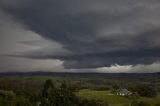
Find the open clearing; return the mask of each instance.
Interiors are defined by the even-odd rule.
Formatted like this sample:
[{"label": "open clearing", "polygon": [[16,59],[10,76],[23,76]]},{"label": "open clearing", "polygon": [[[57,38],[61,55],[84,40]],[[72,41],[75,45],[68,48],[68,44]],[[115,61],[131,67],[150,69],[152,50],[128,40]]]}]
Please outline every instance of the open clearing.
[{"label": "open clearing", "polygon": [[[110,91],[98,91],[86,89],[82,89],[84,90],[81,90],[75,94],[82,98],[90,99],[94,99],[101,100],[107,103],[108,101],[109,106],[122,106],[126,104],[129,104],[133,101],[135,100],[131,99],[128,98],[115,95],[111,95]],[[154,106],[154,104],[159,103],[160,103],[160,95],[159,95],[155,98],[144,98],[142,97],[137,100],[140,101],[146,101],[153,105]]]}]

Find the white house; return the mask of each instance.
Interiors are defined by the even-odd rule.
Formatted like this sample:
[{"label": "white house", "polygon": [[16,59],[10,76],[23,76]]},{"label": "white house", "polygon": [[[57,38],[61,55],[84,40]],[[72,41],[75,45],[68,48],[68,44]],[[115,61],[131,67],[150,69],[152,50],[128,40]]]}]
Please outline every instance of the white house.
[{"label": "white house", "polygon": [[117,95],[124,96],[129,96],[133,93],[131,92],[126,89],[121,89],[117,91]]}]

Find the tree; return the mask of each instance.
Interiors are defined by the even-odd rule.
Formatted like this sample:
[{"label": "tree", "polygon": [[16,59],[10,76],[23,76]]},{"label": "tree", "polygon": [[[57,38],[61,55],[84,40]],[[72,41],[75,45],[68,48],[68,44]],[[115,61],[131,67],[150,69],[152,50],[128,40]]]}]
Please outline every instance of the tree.
[{"label": "tree", "polygon": [[156,90],[152,87],[148,85],[139,85],[137,91],[138,92],[140,96],[145,97],[155,97],[157,95]]},{"label": "tree", "polygon": [[[44,84],[44,87],[42,91],[42,95],[41,95],[41,103],[40,106],[53,106],[53,103],[51,103],[53,100],[51,99],[51,95],[54,88],[54,86],[52,80],[49,79],[49,80],[46,80],[45,84]],[[52,105],[51,105],[52,104]]]},{"label": "tree", "polygon": [[54,87],[54,86],[52,82],[52,80],[47,80],[44,85],[44,87],[42,91],[41,100],[40,106],[109,106],[104,103],[105,102],[93,100],[82,100],[82,101],[79,99],[65,82],[62,83],[60,87]]},{"label": "tree", "polygon": [[138,85],[130,87],[130,90],[134,92],[137,92],[140,96],[145,97],[154,97],[158,94],[157,93],[154,87],[146,84],[142,84],[140,85],[139,83]]},{"label": "tree", "polygon": [[75,95],[69,88],[66,84],[67,83],[62,83],[60,87],[54,87],[53,82],[52,84],[52,80],[47,80],[44,85],[44,87],[42,91],[41,101],[40,106],[76,106],[77,103],[78,105],[79,100],[77,96],[75,96]]},{"label": "tree", "polygon": [[64,81],[58,89],[58,95],[56,95],[56,97],[58,100],[57,101],[57,105],[55,106],[76,106],[74,105],[78,104],[79,100],[77,96],[75,96],[75,95],[71,90],[66,84]]}]

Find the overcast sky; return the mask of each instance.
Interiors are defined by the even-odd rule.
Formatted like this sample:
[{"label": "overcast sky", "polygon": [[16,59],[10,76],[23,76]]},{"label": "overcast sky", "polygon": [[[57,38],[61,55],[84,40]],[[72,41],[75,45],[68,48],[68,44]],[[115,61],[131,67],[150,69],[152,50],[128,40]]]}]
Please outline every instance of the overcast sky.
[{"label": "overcast sky", "polygon": [[160,72],[160,1],[158,0],[0,0],[0,72],[6,71],[8,72],[19,71],[24,72],[31,71],[76,72],[148,72]]}]

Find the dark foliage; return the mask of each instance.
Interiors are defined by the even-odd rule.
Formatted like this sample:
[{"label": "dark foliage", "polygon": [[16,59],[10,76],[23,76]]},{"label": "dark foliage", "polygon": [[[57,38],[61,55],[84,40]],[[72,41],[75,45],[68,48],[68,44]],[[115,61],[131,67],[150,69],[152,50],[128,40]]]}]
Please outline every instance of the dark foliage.
[{"label": "dark foliage", "polygon": [[140,96],[145,97],[154,97],[157,95],[156,91],[157,92],[154,87],[150,85],[143,84],[139,85],[141,84],[133,86],[131,87],[133,88],[130,88],[132,91],[137,92]]},{"label": "dark foliage", "polygon": [[41,102],[40,101],[40,106],[105,106],[107,105],[102,102],[94,100],[80,100],[74,93],[67,85],[65,82],[62,83],[60,87],[55,87],[52,82],[52,80],[47,80],[44,85],[44,87],[42,91]]},{"label": "dark foliage", "polygon": [[151,106],[149,103],[141,101],[140,102],[136,101],[133,101],[131,105],[132,106]]}]

